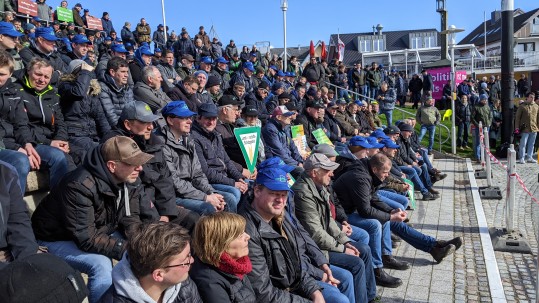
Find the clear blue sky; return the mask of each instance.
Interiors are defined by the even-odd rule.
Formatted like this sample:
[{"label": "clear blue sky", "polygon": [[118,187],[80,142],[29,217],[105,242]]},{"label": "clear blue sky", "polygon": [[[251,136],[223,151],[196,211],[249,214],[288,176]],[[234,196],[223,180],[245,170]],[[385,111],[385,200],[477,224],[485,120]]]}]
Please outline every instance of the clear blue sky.
[{"label": "clear blue sky", "polygon": [[[372,26],[381,23],[384,27],[384,31],[411,29],[434,28],[440,29],[440,16],[436,11],[436,0],[378,0],[374,1],[364,0],[310,0],[289,0],[287,15],[287,47],[308,46],[311,40],[323,40],[328,42],[330,34],[341,33],[367,32],[372,30]],[[166,19],[168,27],[179,33],[182,27],[186,27],[191,36],[197,33],[199,25],[204,25],[208,33],[212,25],[225,46],[231,38],[239,45],[250,45],[258,41],[269,41],[273,47],[283,47],[283,15],[280,5],[280,0],[255,0],[201,1],[165,0]],[[131,21],[133,28],[143,16],[154,30],[162,21],[161,0],[116,0],[102,1],[80,0],[84,8],[90,9],[90,14],[100,18],[103,11],[109,12],[115,28],[119,33],[125,21]],[[501,7],[501,0],[447,0],[449,24],[466,30],[458,35],[457,40],[461,39],[483,21],[483,11],[490,19],[490,12]],[[526,11],[539,7],[539,2],[532,0],[515,0],[514,8],[520,8]],[[46,2],[53,7],[59,4],[60,0],[50,0]],[[76,2],[71,0],[69,4],[70,9]]]}]

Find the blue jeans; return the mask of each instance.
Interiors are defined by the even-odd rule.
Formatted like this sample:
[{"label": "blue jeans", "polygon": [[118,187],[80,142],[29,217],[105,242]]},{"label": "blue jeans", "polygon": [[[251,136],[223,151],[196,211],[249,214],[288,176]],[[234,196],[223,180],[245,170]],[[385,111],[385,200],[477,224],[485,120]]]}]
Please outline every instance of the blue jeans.
[{"label": "blue jeans", "polygon": [[54,147],[48,145],[38,144],[35,148],[41,159],[41,163],[40,170],[44,167],[48,169],[50,179],[49,184],[51,189],[57,184],[64,175],[69,171],[68,166],[68,161],[64,152],[58,148]]},{"label": "blue jeans", "polygon": [[20,152],[12,150],[5,149],[0,151],[0,160],[8,163],[15,167],[19,177],[19,184],[21,188],[23,197],[26,189],[27,177],[29,173],[30,169],[30,162],[29,164],[28,156]]},{"label": "blue jeans", "polygon": [[434,143],[436,126],[434,125],[421,125],[419,137],[418,135],[418,141],[421,142],[427,131],[429,132],[428,145],[428,151],[430,152],[433,148]]},{"label": "blue jeans", "polygon": [[403,166],[399,166],[403,173],[405,173],[408,179],[410,179],[413,183],[415,188],[417,189],[423,194],[428,192],[428,190],[417,173],[417,172],[413,167]]},{"label": "blue jeans", "polygon": [[350,244],[357,248],[360,253],[359,257],[348,255],[344,253],[329,251],[329,258],[330,264],[343,268],[351,272],[354,280],[354,290],[355,302],[367,302],[373,299],[376,295],[376,285],[373,268],[373,263],[370,248],[364,244],[356,242],[350,242]]},{"label": "blue jeans", "polygon": [[433,168],[433,166],[431,162],[429,157],[428,156],[428,152],[426,149],[422,148],[420,148],[418,152],[421,156],[420,160],[423,160],[424,162],[427,166],[429,170],[432,170]]},{"label": "blue jeans", "polygon": [[[475,157],[479,160],[481,159],[480,144],[480,134],[479,129],[478,127],[474,127],[474,136],[473,140],[474,144],[474,151]],[[533,150],[533,146],[532,144],[532,148]],[[488,132],[488,127],[487,130]],[[482,129],[481,132],[482,134]]]},{"label": "blue jeans", "polygon": [[233,186],[226,185],[222,184],[211,184],[211,185],[219,194],[223,195],[224,199],[227,204],[227,210],[230,212],[236,213],[237,211],[237,206],[241,198],[241,194],[240,190]]},{"label": "blue jeans", "polygon": [[387,204],[391,207],[395,209],[400,208],[401,210],[405,210],[408,206],[409,202],[408,198],[400,194],[391,191],[383,190],[378,190],[377,193],[378,196],[381,201]]},{"label": "blue jeans", "polygon": [[352,229],[352,234],[348,237],[356,242],[357,242],[369,245],[369,238],[370,240],[369,234],[368,232],[356,226],[350,224],[350,225]]},{"label": "blue jeans", "polygon": [[50,242],[38,240],[39,245],[46,246],[49,252],[63,259],[71,266],[79,271],[88,275],[89,302],[92,303],[97,302],[112,284],[112,263],[111,259],[104,255],[86,252],[79,249],[73,241],[62,241]]},{"label": "blue jeans", "polygon": [[[368,232],[369,236],[369,245],[371,252],[373,263],[374,268],[383,268],[382,256],[382,252],[385,255],[390,255],[392,251],[391,242],[389,242],[389,246],[387,246],[387,241],[384,241],[384,247],[382,247],[382,237],[384,228],[389,231],[389,226],[383,227],[379,221],[375,219],[367,219],[362,217],[356,212],[348,215],[348,219],[350,224],[360,228]],[[390,237],[388,241],[391,241]]]},{"label": "blue jeans", "polygon": [[521,133],[521,138],[519,144],[519,159],[528,159],[533,158],[534,150],[534,146],[537,134],[538,133],[532,132],[528,132],[524,133]]},{"label": "blue jeans", "polygon": [[327,283],[322,282],[318,280],[318,283],[322,288],[321,292],[326,302],[332,302],[343,303],[354,302],[354,290],[353,279],[352,274],[348,271],[342,268],[336,267],[338,266],[329,265],[330,268],[334,277],[341,282],[337,287],[332,286]]},{"label": "blue jeans", "polygon": [[384,114],[386,118],[388,127],[392,125],[392,118],[393,110],[382,110],[381,108],[380,113],[380,114]]},{"label": "blue jeans", "polygon": [[[176,200],[176,204],[190,210],[195,212],[202,216],[203,215],[211,214],[216,212],[215,207],[211,204],[205,201],[193,199],[177,198]],[[215,192],[223,196],[226,203],[225,210],[227,211],[236,213],[237,209],[237,203],[234,195],[229,192],[221,191],[214,188]]]},{"label": "blue jeans", "polygon": [[[362,95],[366,96],[364,97],[369,97],[370,92],[370,88],[369,85],[366,84],[362,86]],[[366,98],[362,97],[359,99],[363,100]]]},{"label": "blue jeans", "polygon": [[434,238],[424,234],[412,228],[405,223],[401,222],[387,222],[390,223],[390,230],[405,241],[415,248],[425,252],[429,252],[436,244],[437,240]]}]

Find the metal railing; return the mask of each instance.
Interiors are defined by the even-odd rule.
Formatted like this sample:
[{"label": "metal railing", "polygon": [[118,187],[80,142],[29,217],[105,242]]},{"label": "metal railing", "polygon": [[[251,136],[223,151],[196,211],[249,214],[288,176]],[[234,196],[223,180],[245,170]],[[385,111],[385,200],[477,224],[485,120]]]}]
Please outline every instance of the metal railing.
[{"label": "metal railing", "polygon": [[[456,60],[457,64],[459,64],[459,68],[466,70],[497,69],[501,68],[501,55],[497,56],[489,56],[484,59],[486,60],[474,58],[465,58]],[[526,67],[539,66],[539,51],[532,51],[528,52],[514,52],[514,67]]]},{"label": "metal railing", "polygon": [[[438,150],[442,153],[442,146],[451,138],[451,134],[450,129],[441,123],[437,124],[438,140]],[[354,91],[347,89],[325,81],[325,85],[326,84],[335,89],[335,95],[338,96],[338,89],[343,90],[353,95],[360,97],[369,102],[369,103],[376,100],[369,97],[358,93]],[[411,112],[399,107],[395,107],[393,110],[399,112],[401,116],[401,120],[408,118],[415,118],[415,113]],[[444,136],[441,135],[445,132]],[[442,141],[442,136],[444,138]]]}]

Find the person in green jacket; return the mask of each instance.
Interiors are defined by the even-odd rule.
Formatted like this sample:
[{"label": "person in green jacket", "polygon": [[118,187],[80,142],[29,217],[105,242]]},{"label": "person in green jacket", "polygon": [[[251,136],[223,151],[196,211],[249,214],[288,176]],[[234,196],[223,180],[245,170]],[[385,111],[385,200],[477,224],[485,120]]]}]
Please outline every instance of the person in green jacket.
[{"label": "person in green jacket", "polygon": [[440,124],[441,116],[438,110],[434,105],[434,100],[431,96],[425,101],[424,105],[419,108],[416,114],[416,119],[421,125],[418,141],[421,142],[423,138],[427,131],[429,132],[428,154],[431,155],[433,147],[435,135],[436,125]]},{"label": "person in green jacket", "polygon": [[533,158],[534,146],[539,126],[538,124],[539,120],[539,106],[534,102],[535,94],[531,92],[526,94],[526,101],[520,105],[518,107],[515,118],[515,130],[518,129],[520,133],[521,137],[519,144],[519,163],[523,164],[527,162],[534,163],[538,162]]},{"label": "person in green jacket", "polygon": [[474,152],[476,158],[479,162],[481,158],[480,151],[480,140],[479,133],[480,135],[479,123],[481,122],[483,127],[487,127],[487,128],[491,125],[493,117],[492,111],[490,107],[487,103],[488,101],[488,96],[485,94],[481,94],[479,98],[479,102],[474,107],[472,111],[472,118],[471,116],[472,124],[475,126],[474,131]]}]

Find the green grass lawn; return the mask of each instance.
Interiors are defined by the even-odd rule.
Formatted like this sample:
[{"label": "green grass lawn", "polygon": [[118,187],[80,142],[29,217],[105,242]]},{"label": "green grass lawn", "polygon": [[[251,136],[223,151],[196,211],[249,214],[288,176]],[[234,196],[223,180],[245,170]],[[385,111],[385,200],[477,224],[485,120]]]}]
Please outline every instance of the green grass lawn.
[{"label": "green grass lawn", "polygon": [[[436,130],[434,148],[438,152],[440,149],[439,145],[440,139],[440,132],[441,134],[441,141],[443,142],[441,150],[446,153],[451,153],[451,138],[450,134],[451,126],[451,119],[450,117],[443,121],[442,120],[442,124],[446,126],[449,130],[449,131],[442,127],[437,127]],[[394,122],[411,117],[415,117],[416,109],[411,109],[411,104],[407,104],[404,109],[399,107],[394,110],[393,115],[393,122]],[[470,135],[468,144],[469,148],[465,150],[456,150],[458,156],[466,158],[472,158],[473,155],[471,145],[472,147],[473,141],[471,135]],[[423,146],[428,146],[428,133],[421,142]],[[388,125],[384,114],[379,116],[383,124]],[[412,115],[404,113],[397,109],[402,109],[407,112],[412,113]],[[420,126],[418,123],[415,128],[418,133],[419,133]],[[443,118],[446,110],[443,110],[439,112]]]}]

